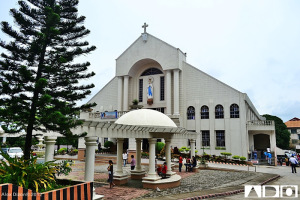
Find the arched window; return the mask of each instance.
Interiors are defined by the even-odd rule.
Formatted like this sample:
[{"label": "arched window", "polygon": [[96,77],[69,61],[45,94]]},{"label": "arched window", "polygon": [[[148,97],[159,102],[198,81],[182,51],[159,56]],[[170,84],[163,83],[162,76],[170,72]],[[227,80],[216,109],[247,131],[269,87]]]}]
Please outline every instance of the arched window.
[{"label": "arched window", "polygon": [[140,75],[143,76],[154,75],[158,74],[162,74],[164,73],[160,70],[156,68],[150,68],[146,70]]},{"label": "arched window", "polygon": [[215,118],[218,119],[224,118],[224,110],[222,105],[217,105],[215,108]]},{"label": "arched window", "polygon": [[187,119],[190,120],[194,120],[195,118],[195,108],[193,106],[189,106],[187,110]]},{"label": "arched window", "polygon": [[201,119],[209,119],[209,110],[208,106],[202,106],[201,109]]},{"label": "arched window", "polygon": [[236,104],[232,104],[230,107],[230,118],[239,118],[239,106]]}]

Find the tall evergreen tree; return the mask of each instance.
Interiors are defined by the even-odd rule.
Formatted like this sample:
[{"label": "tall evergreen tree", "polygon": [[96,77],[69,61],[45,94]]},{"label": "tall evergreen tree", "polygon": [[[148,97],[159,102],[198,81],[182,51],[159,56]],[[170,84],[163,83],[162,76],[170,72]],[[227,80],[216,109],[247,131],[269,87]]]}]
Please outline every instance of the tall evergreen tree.
[{"label": "tall evergreen tree", "polygon": [[289,149],[290,137],[290,133],[287,128],[287,127],[283,121],[282,120],[282,119],[276,116],[273,116],[271,115],[266,114],[262,116],[266,118],[266,120],[273,120],[275,123],[276,142],[276,145],[280,148],[285,149]]},{"label": "tall evergreen tree", "polygon": [[80,84],[78,80],[87,79],[95,75],[94,72],[87,72],[89,62],[81,63],[77,63],[73,60],[81,55],[87,54],[96,49],[95,45],[91,47],[87,41],[81,41],[83,37],[91,33],[83,24],[85,20],[85,16],[78,16],[78,0],[18,0],[19,10],[11,8],[10,13],[14,19],[16,29],[6,22],[1,22],[1,30],[12,38],[11,42],[0,41],[0,45],[5,51],[1,54],[0,63],[0,121],[4,130],[8,132],[17,132],[21,130],[26,130],[26,139],[24,155],[25,159],[29,159],[33,130],[39,130],[45,132],[49,130],[59,132],[66,136],[72,135],[70,129],[79,125],[83,122],[77,121],[75,115],[80,110],[92,107],[95,104],[86,104],[82,106],[76,106],[75,102],[84,98],[90,93],[90,89],[95,86],[92,84]]}]

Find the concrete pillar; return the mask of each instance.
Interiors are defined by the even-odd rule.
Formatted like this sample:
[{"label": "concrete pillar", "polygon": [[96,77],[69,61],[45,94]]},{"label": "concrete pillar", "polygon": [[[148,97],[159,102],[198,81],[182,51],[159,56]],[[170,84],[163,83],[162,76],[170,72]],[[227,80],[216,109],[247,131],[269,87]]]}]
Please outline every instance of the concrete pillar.
[{"label": "concrete pillar", "polygon": [[166,115],[171,115],[172,113],[172,104],[171,89],[171,72],[172,71],[168,70],[166,72]]},{"label": "concrete pillar", "polygon": [[94,181],[94,175],[95,157],[95,150],[97,147],[97,139],[99,139],[95,136],[91,137],[85,137],[86,152],[85,165],[85,181]]},{"label": "concrete pillar", "polygon": [[122,138],[118,138],[117,141],[117,169],[115,175],[118,176],[122,176],[123,174],[123,169],[122,167],[123,159],[122,155],[123,151],[123,147],[124,139]]},{"label": "concrete pillar", "polygon": [[6,143],[6,137],[3,137],[2,139],[2,143]]},{"label": "concrete pillar", "polygon": [[191,153],[191,157],[194,156],[195,156],[195,141],[196,143],[195,139],[190,139]]},{"label": "concrete pillar", "polygon": [[149,146],[149,167],[148,176],[143,178],[144,181],[155,181],[160,179],[162,178],[158,176],[155,170],[155,146],[157,139],[155,138],[150,138],[149,140],[148,138]]},{"label": "concrete pillar", "polygon": [[118,108],[117,106],[118,111],[122,111],[122,100],[123,98],[122,99],[123,92],[122,94],[123,88],[123,77],[118,77]]},{"label": "concrete pillar", "polygon": [[176,69],[173,71],[174,75],[174,92],[173,90],[174,96],[174,115],[179,115],[179,69]]},{"label": "concrete pillar", "polygon": [[170,146],[171,140],[169,139],[165,139],[165,153],[167,165],[167,172],[166,174],[168,175],[172,175],[171,162],[171,150]]},{"label": "concrete pillar", "polygon": [[46,144],[45,157],[45,162],[54,160],[54,146],[56,142],[57,137],[55,136],[46,136],[45,139],[44,143]]},{"label": "concrete pillar", "polygon": [[128,102],[128,92],[129,88],[128,90],[129,86],[129,76],[124,76],[124,82],[123,97],[124,95],[123,102],[123,111],[128,111],[128,105],[129,107]]},{"label": "concrete pillar", "polygon": [[142,139],[140,138],[136,138],[136,166],[135,171],[142,171],[141,164],[141,143]]}]

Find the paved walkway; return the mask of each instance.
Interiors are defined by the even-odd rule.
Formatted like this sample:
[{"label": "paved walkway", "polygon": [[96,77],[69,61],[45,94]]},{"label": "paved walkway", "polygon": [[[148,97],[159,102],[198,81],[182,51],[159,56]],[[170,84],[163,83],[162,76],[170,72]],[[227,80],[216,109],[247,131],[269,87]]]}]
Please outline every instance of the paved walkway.
[{"label": "paved walkway", "polygon": [[[215,164],[209,163],[208,165],[210,169],[216,168],[217,170],[201,170],[200,173],[180,173],[183,185],[176,189],[157,191],[143,189],[140,181],[131,180],[127,185],[121,186],[117,186],[110,190],[106,182],[107,178],[107,164],[95,164],[95,187],[97,193],[105,196],[104,199],[155,199],[159,200],[168,199],[195,199],[201,196],[212,194],[223,194],[229,191],[238,191],[238,194],[229,196],[223,196],[213,199],[244,199],[245,197],[243,192],[240,191],[244,189],[244,185],[255,185],[260,184],[269,179],[274,177],[278,174],[280,178],[266,184],[269,185],[296,185],[300,186],[300,178],[298,174],[300,174],[300,168],[297,168],[299,172],[296,174],[291,174],[291,167],[281,166],[256,166],[256,173],[254,167],[249,167],[249,173],[248,170],[248,166],[237,166],[221,164]],[[65,178],[77,180],[84,180],[84,162],[76,161],[76,163],[71,174]],[[148,169],[148,159],[142,159],[142,167],[147,171]],[[130,174],[130,166],[128,165],[123,168],[125,173]],[[248,199],[257,199],[254,192],[251,192]],[[223,172],[219,170],[229,170],[240,171],[242,172]],[[266,194],[271,195],[275,192],[269,189],[268,189]],[[164,192],[166,195],[161,196]]]}]

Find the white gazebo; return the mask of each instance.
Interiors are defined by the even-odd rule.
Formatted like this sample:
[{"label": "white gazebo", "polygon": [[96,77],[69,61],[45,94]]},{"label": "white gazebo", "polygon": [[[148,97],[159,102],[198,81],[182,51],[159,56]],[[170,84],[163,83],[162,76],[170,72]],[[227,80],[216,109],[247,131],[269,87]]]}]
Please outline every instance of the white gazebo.
[{"label": "white gazebo", "polygon": [[[188,132],[186,129],[178,127],[176,125],[168,116],[158,111],[147,109],[140,109],[126,113],[113,123],[96,121],[85,121],[83,125],[75,130],[74,133],[79,133],[86,132],[89,134],[85,138],[86,152],[85,177],[86,181],[93,181],[95,149],[97,144],[96,142],[98,137],[102,137],[117,138],[117,169],[114,175],[114,179],[117,184],[122,184],[126,183],[128,179],[127,175],[123,173],[122,162],[122,155],[124,138],[135,138],[136,144],[136,169],[130,172],[135,178],[140,177],[143,181],[144,188],[157,188],[155,186],[169,182],[167,185],[172,186],[177,186],[180,182],[181,177],[172,172],[171,167],[171,150],[170,145],[172,139],[190,139],[191,143],[191,149],[195,149],[195,140],[197,136],[195,133]],[[167,165],[167,174],[170,178],[166,180],[162,181],[155,171],[155,145],[157,141],[157,138],[164,138],[165,142],[166,159]],[[142,171],[141,164],[141,145],[142,139],[148,139],[149,145],[149,172]],[[191,151],[191,156],[195,155],[195,151]],[[170,182],[176,183],[177,184],[170,184]]]}]

